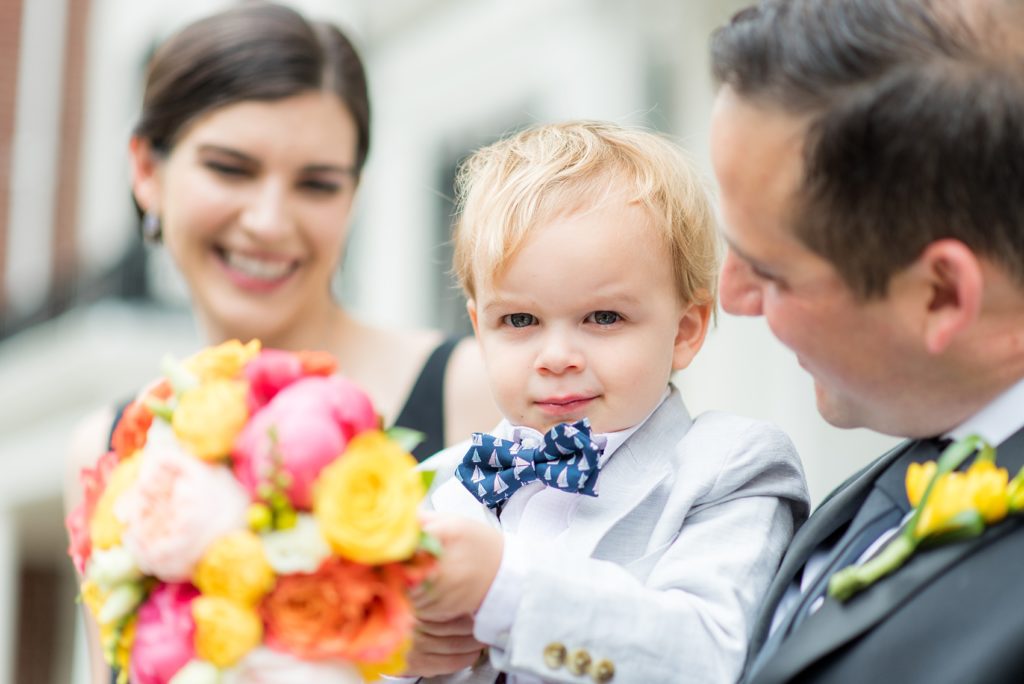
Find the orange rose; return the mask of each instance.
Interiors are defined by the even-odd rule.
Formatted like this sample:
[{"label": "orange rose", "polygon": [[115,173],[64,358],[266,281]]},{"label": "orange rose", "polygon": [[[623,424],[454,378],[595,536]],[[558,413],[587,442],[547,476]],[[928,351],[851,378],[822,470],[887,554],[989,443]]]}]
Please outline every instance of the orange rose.
[{"label": "orange rose", "polygon": [[300,362],[303,375],[311,375],[328,376],[334,373],[337,369],[337,361],[333,355],[327,352],[303,350],[296,352],[296,356]]},{"label": "orange rose", "polygon": [[405,594],[405,582],[401,573],[375,568],[334,557],[324,562],[315,573],[288,575],[279,578],[274,590],[265,597],[260,609],[265,625],[265,642],[267,646],[307,659],[339,658],[347,661],[370,662],[386,662],[403,644],[410,634],[413,622],[411,607]]},{"label": "orange rose", "polygon": [[147,433],[153,420],[153,414],[144,404],[137,400],[126,405],[110,439],[114,451],[120,459],[126,458],[145,445]]}]

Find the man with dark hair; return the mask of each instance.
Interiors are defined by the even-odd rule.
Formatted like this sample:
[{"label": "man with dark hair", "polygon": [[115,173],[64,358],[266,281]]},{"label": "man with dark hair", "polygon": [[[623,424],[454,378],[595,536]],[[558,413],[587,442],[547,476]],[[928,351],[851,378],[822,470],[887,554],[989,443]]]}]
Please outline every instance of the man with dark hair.
[{"label": "man with dark hair", "polygon": [[997,464],[1013,477],[1024,464],[1024,7],[1019,0],[764,0],[715,33],[710,51],[718,90],[712,124],[712,159],[719,183],[725,236],[730,248],[722,273],[721,300],[727,312],[762,316],[814,379],[819,412],[839,427],[865,427],[910,439],[849,479],[822,503],[792,542],[755,626],[743,680],[754,683],[794,681],[865,682],[1020,682],[1024,668],[1024,516],[1010,516],[969,540],[918,549],[903,566],[843,602],[829,595],[828,581],[839,569],[872,558],[908,521],[910,506],[903,482],[909,464],[935,459],[944,442],[976,434],[997,448]]}]

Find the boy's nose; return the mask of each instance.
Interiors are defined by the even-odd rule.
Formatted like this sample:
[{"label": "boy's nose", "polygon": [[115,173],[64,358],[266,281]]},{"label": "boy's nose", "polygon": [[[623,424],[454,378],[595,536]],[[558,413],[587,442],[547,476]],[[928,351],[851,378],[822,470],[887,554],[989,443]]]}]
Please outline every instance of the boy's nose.
[{"label": "boy's nose", "polygon": [[241,213],[240,223],[244,230],[265,240],[281,237],[290,230],[292,221],[289,210],[287,193],[287,189],[283,183],[268,179],[257,187]]},{"label": "boy's nose", "polygon": [[572,335],[565,332],[550,331],[543,339],[541,348],[536,357],[535,367],[540,373],[559,374],[572,371],[582,370],[585,365],[585,358],[581,348]]},{"label": "boy's nose", "polygon": [[748,316],[757,316],[762,315],[762,287],[752,273],[748,264],[736,256],[731,249],[727,252],[722,268],[719,287],[721,304],[723,309],[730,314]]}]

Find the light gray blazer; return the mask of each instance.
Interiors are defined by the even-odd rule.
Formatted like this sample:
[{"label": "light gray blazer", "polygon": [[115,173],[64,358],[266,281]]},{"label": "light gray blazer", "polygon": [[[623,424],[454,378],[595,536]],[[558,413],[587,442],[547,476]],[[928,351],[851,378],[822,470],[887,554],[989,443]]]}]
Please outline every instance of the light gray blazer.
[{"label": "light gray blazer", "polygon": [[[691,419],[675,387],[645,424],[614,452],[601,471],[598,497],[582,497],[559,545],[531,550],[525,587],[507,639],[490,647],[490,661],[455,675],[422,680],[426,682],[494,682],[495,669],[555,682],[593,682],[593,664],[605,660],[614,667],[614,684],[665,682],[734,682],[741,671],[754,616],[794,531],[808,515],[809,500],[801,465],[790,439],[772,424],[720,412],[708,412]],[[426,462],[438,472],[430,501],[441,510],[452,510],[453,488],[462,489],[478,515],[496,521],[493,512],[477,502],[452,475],[469,442],[445,450]],[[571,658],[583,651],[592,667],[574,675],[566,665],[551,666],[551,645],[563,645]]]}]

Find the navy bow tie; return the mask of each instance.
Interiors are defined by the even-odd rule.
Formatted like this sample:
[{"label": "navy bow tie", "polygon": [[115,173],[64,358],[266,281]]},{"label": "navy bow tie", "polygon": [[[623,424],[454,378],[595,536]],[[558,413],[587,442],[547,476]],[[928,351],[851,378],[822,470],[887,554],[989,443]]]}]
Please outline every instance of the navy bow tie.
[{"label": "navy bow tie", "polygon": [[460,482],[481,502],[492,508],[497,507],[521,487],[533,481],[538,481],[564,491],[596,496],[597,477],[599,473],[599,459],[604,450],[604,437],[592,438],[588,418],[572,424],[559,424],[545,434],[541,445],[536,448],[523,446],[520,441],[503,439],[484,433],[473,433],[472,444],[455,473]]}]

